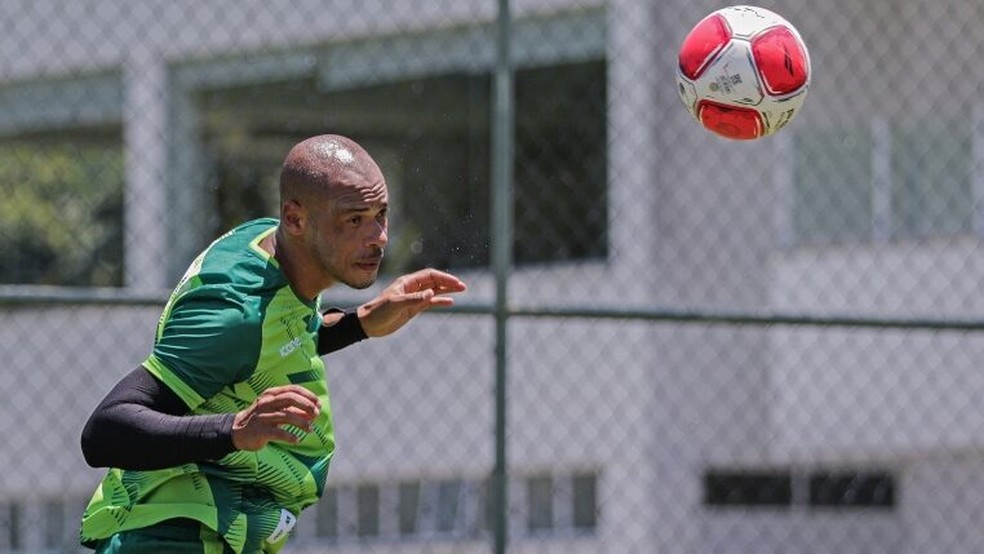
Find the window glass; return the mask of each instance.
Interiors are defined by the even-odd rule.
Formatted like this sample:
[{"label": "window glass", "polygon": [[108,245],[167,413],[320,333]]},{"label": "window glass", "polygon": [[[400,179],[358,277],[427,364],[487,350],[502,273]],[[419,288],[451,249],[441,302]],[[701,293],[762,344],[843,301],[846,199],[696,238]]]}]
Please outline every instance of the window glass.
[{"label": "window glass", "polygon": [[848,128],[821,130],[797,133],[794,137],[793,178],[793,228],[796,244],[825,243],[849,240],[867,240],[871,237],[873,224],[872,193],[872,142],[869,129],[863,125]]},{"label": "window glass", "polygon": [[704,504],[710,506],[784,507],[792,504],[792,478],[789,470],[710,470],[704,474]]},{"label": "window glass", "polygon": [[45,547],[51,548],[60,546],[65,543],[68,516],[66,514],[68,506],[64,500],[49,500],[42,503],[43,531],[43,542]]},{"label": "window glass", "polygon": [[440,533],[451,533],[458,530],[456,524],[459,520],[460,503],[462,494],[462,482],[457,480],[436,482],[437,493],[436,530]]},{"label": "window glass", "polygon": [[573,525],[575,529],[583,530],[594,529],[597,523],[597,480],[595,474],[577,474],[572,477],[573,487]]},{"label": "window glass", "polygon": [[0,141],[0,191],[5,200],[0,204],[0,248],[5,254],[5,263],[0,266],[0,284],[35,284],[69,286],[122,286],[123,239],[122,234],[123,160],[122,142],[117,130],[91,129],[10,138]]},{"label": "window glass", "polygon": [[[793,164],[793,228],[796,244],[826,243],[853,240],[872,241],[878,235],[886,238],[899,239],[949,235],[972,231],[974,223],[973,161],[974,157],[972,128],[968,121],[930,119],[894,123],[879,137],[873,136],[871,122],[843,127],[800,131],[794,135]],[[872,167],[883,167],[882,183],[876,183]],[[884,198],[883,205],[875,206],[874,197]]]},{"label": "window glass", "polygon": [[973,156],[971,126],[965,122],[957,122],[950,120],[931,119],[910,124],[898,125],[892,135],[892,234],[896,237],[920,237],[963,232],[972,230],[974,205],[972,201],[971,176]]},{"label": "window glass", "polygon": [[398,491],[398,527],[400,535],[414,535],[417,531],[417,523],[418,511],[420,503],[420,483],[415,481],[411,482],[400,483]]},{"label": "window glass", "polygon": [[[385,483],[364,482],[356,485],[328,486],[313,515],[317,540],[333,544],[376,540],[413,542],[422,541],[471,540],[487,536],[491,529],[492,506],[489,494],[489,480],[450,477],[445,479]],[[514,505],[511,510],[526,525],[516,528],[517,536],[536,536],[540,538],[585,536],[595,532],[599,510],[597,490],[598,474],[589,472],[577,473],[556,473],[514,477]]]},{"label": "window glass", "polygon": [[4,547],[9,550],[16,550],[23,547],[23,540],[22,527],[24,523],[22,509],[23,511],[23,505],[15,501],[11,501],[0,507],[0,548]]},{"label": "window glass", "polygon": [[369,484],[363,484],[358,487],[356,492],[357,496],[357,508],[358,512],[357,527],[358,537],[374,537],[379,535],[379,514],[380,492],[377,486]]},{"label": "window glass", "polygon": [[[210,175],[215,182],[213,200],[217,210],[212,236],[250,218],[277,215],[277,180],[283,155],[298,140],[324,131],[348,135],[362,143],[376,158],[390,186],[391,227],[384,272],[394,273],[426,266],[456,269],[485,266],[489,263],[491,78],[487,72],[462,72],[414,77],[341,89],[322,90],[314,78],[206,90],[197,94]],[[515,222],[515,258],[518,264],[605,257],[607,245],[606,90],[605,63],[599,60],[525,68],[516,72]]]},{"label": "window glass", "polygon": [[606,154],[606,85],[604,63],[596,62],[540,68],[517,72],[516,89],[515,243],[516,263],[554,261],[605,257],[607,251]]},{"label": "window glass", "polygon": [[545,531],[552,529],[554,525],[553,516],[553,484],[552,479],[550,475],[531,477],[527,479],[527,526],[530,532]]},{"label": "window glass", "polygon": [[335,539],[339,536],[338,519],[338,488],[330,487],[325,489],[322,497],[317,505],[315,518],[316,532],[318,537]]},{"label": "window glass", "polygon": [[895,485],[893,475],[886,471],[829,471],[818,472],[810,476],[809,485],[810,497],[809,502],[810,506],[829,507],[893,508],[895,504]]}]

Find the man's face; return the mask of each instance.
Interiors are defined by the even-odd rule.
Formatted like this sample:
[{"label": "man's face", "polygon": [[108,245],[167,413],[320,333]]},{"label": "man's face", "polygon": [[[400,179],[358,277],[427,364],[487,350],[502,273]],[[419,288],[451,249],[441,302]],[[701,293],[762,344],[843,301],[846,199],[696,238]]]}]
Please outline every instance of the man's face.
[{"label": "man's face", "polygon": [[312,222],[309,243],[312,254],[327,278],[357,289],[367,288],[375,282],[388,238],[388,223],[387,219],[388,195],[385,182],[381,174],[375,173],[368,178],[350,172],[350,178],[332,186],[320,208],[312,212]]}]

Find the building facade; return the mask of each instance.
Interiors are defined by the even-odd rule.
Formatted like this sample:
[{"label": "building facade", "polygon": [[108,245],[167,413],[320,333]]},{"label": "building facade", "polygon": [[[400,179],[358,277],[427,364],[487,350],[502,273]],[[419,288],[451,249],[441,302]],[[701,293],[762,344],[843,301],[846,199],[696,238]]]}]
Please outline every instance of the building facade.
[{"label": "building facade", "polygon": [[[984,212],[984,110],[978,98],[984,11],[971,0],[866,1],[849,7],[790,0],[768,4],[798,26],[810,49],[814,77],[804,110],[783,133],[752,143],[725,142],[699,129],[678,103],[674,77],[677,47],[690,27],[720,3],[680,1],[518,0],[511,5],[515,128],[513,267],[509,274],[509,303],[525,313],[509,319],[507,356],[510,552],[883,552],[974,551],[984,543],[977,520],[984,507],[973,486],[984,478],[981,333]],[[84,419],[110,386],[147,356],[162,298],[198,250],[241,219],[275,214],[279,161],[296,140],[335,131],[358,139],[378,159],[390,186],[392,227],[387,274],[429,265],[455,271],[470,285],[461,313],[428,314],[398,336],[359,344],[327,358],[340,444],[325,497],[299,524],[290,552],[489,552],[488,478],[495,462],[495,327],[489,311],[497,286],[490,266],[496,3],[475,1],[124,2],[0,1],[8,32],[0,33],[0,173],[9,202],[3,239],[14,261],[3,273],[0,337],[12,385],[0,390],[8,445],[0,450],[0,551],[69,551],[79,512],[102,473],[86,467],[76,444]],[[373,293],[332,289],[325,302],[353,306]]]}]

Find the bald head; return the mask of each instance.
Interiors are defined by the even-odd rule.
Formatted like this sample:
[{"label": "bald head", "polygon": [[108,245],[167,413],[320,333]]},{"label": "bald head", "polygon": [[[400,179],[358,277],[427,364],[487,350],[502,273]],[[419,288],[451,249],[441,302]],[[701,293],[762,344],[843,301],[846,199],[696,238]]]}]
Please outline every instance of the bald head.
[{"label": "bald head", "polygon": [[378,166],[369,154],[353,140],[339,135],[320,135],[303,140],[289,151],[282,165],[280,183],[280,222],[271,249],[297,292],[308,298],[313,298],[321,291],[338,281],[355,288],[364,288],[372,284],[376,278],[387,241],[388,192],[385,180]]},{"label": "bald head", "polygon": [[332,192],[333,187],[344,186],[358,180],[375,180],[380,174],[380,170],[370,155],[357,142],[340,135],[325,134],[309,138],[295,145],[288,153],[283,163],[280,180],[280,189],[281,201],[295,201],[302,202],[313,197]]}]

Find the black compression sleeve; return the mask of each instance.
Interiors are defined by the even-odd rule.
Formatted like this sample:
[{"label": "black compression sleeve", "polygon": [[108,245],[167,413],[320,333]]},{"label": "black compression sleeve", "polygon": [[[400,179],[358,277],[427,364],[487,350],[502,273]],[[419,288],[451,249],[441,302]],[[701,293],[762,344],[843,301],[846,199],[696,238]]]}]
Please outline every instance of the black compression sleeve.
[{"label": "black compression sleeve", "polygon": [[[321,325],[318,332],[318,338],[317,351],[320,356],[336,351],[367,338],[366,334],[362,327],[357,314],[355,310],[344,311],[342,318],[333,325],[329,326]],[[328,311],[341,311],[334,309]]]},{"label": "black compression sleeve", "polygon": [[235,414],[187,416],[188,408],[174,392],[143,368],[138,367],[119,382],[95,409],[84,427],[81,438],[82,450],[88,464],[93,467],[110,467],[132,470],[150,470],[171,467],[186,463],[217,459],[235,450],[232,440],[232,426]]}]

